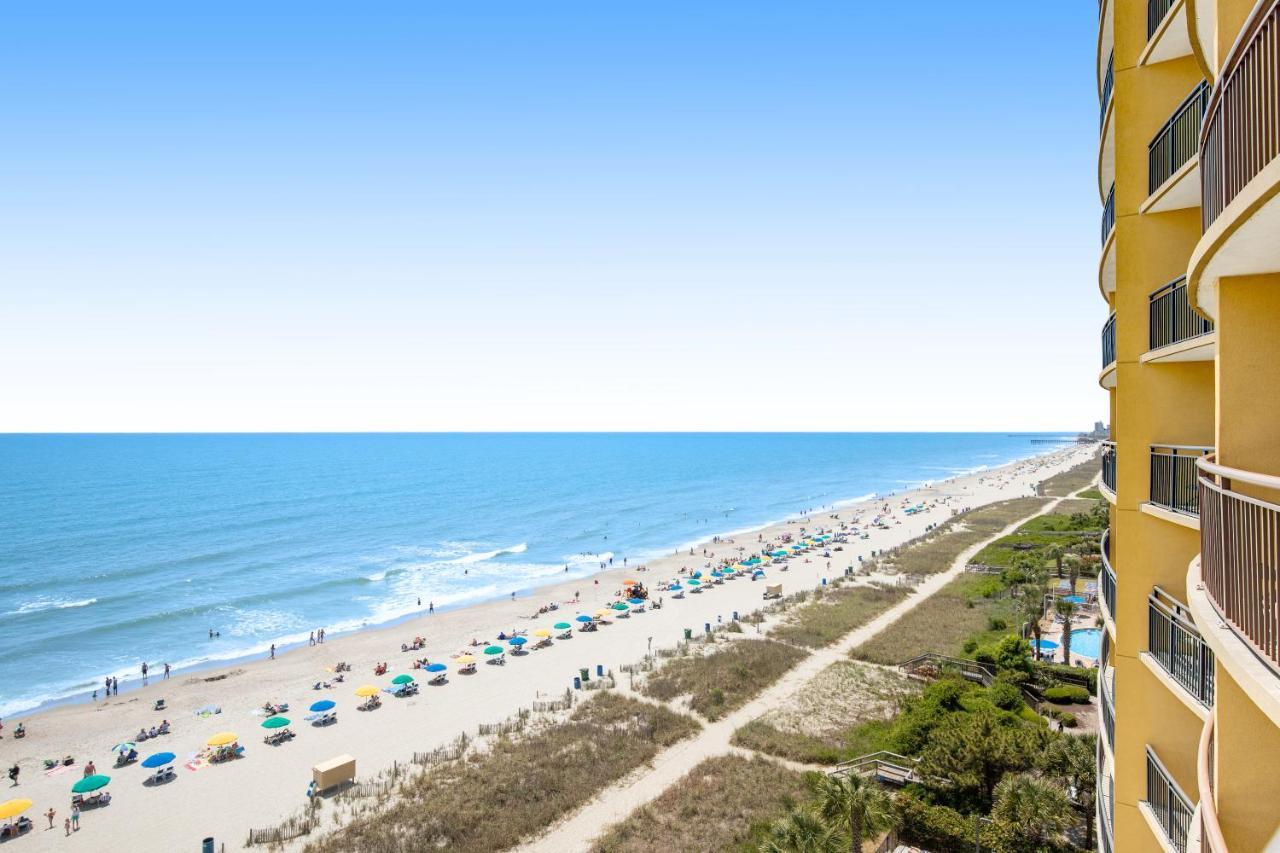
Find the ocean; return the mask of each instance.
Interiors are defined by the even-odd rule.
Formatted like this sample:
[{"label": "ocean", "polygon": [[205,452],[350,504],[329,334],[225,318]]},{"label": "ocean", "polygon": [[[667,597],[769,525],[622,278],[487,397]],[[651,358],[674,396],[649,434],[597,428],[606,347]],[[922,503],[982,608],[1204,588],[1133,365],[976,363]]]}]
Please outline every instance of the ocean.
[{"label": "ocean", "polygon": [[596,571],[611,559],[637,561],[719,534],[748,529],[809,509],[852,501],[1035,455],[1051,448],[1022,433],[740,434],[0,435],[0,716],[7,717],[49,702],[88,694],[109,674],[133,681],[141,661],[187,668],[263,653],[270,646],[305,642],[310,630],[323,625],[331,635],[404,617],[433,602],[437,609],[461,606]]}]

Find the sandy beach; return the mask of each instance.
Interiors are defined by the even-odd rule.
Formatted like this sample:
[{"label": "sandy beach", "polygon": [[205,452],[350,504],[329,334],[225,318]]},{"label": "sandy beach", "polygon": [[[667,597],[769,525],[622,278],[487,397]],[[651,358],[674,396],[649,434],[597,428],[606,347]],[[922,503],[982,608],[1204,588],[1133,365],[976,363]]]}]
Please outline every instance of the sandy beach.
[{"label": "sandy beach", "polygon": [[[0,746],[0,763],[21,766],[20,784],[4,796],[31,798],[35,831],[5,845],[5,850],[98,849],[141,851],[195,850],[205,836],[233,851],[243,848],[250,827],[271,827],[303,804],[312,764],[345,752],[356,757],[361,778],[445,743],[480,723],[500,720],[536,700],[562,695],[580,668],[613,668],[640,659],[648,649],[674,645],[688,628],[694,632],[759,608],[765,584],[741,577],[679,600],[655,589],[659,583],[726,557],[743,557],[784,535],[856,523],[869,538],[852,540],[828,559],[817,553],[791,559],[787,572],[766,566],[768,583],[782,583],[785,594],[816,586],[877,551],[899,545],[964,509],[1032,494],[1037,482],[1086,460],[1093,446],[1071,446],[1014,464],[835,509],[830,508],[649,561],[545,587],[517,598],[426,615],[283,652],[275,658],[151,679],[149,686],[112,697],[52,708],[27,717],[6,719]],[[664,607],[617,620],[593,633],[579,633],[548,648],[509,658],[504,666],[479,665],[475,675],[458,675],[451,656],[470,651],[471,640],[492,641],[500,631],[534,631],[611,605],[625,578],[635,578],[664,597]],[[172,733],[138,745],[141,757],[160,751],[175,752],[176,779],[154,788],[142,785],[149,772],[135,764],[113,770],[112,746],[163,720],[171,722]],[[386,688],[395,674],[425,675],[413,669],[414,658],[448,664],[449,682],[407,698],[384,697],[381,709],[361,713],[355,688],[368,684]],[[65,838],[62,819],[70,815],[70,789],[89,760],[110,777],[111,805],[83,812],[78,833]],[[212,734],[227,731],[237,733],[246,753],[241,759],[214,766],[193,761]],[[287,702],[296,738],[278,747],[263,744],[264,702]],[[323,697],[335,700],[339,723],[316,729],[305,721],[307,706]],[[352,665],[343,682],[316,692],[314,683],[332,680],[339,660]],[[73,755],[76,764],[45,773],[42,760]],[[416,636],[425,637],[425,647],[413,653],[400,650]],[[11,733],[18,722],[25,722],[28,736],[16,741]],[[43,814],[52,806],[58,815],[51,831]],[[868,525],[888,505],[883,528]],[[221,713],[198,717],[197,709],[219,706]],[[908,515],[900,508],[921,504],[928,509]],[[538,616],[539,608],[553,601],[559,609]],[[390,664],[385,676],[373,675],[378,662]],[[167,710],[151,710],[162,697]]]}]

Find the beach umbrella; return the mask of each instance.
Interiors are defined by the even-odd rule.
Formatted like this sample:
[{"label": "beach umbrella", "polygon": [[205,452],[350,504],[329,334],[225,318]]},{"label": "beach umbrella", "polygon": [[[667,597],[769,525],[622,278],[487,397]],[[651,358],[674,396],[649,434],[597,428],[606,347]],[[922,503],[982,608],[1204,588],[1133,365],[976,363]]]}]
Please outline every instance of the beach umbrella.
[{"label": "beach umbrella", "polygon": [[475,658],[470,655],[464,655],[457,658],[456,661],[459,664],[464,666],[472,664],[475,662]]},{"label": "beach umbrella", "polygon": [[290,720],[280,716],[274,716],[263,721],[260,727],[267,729],[273,729],[280,728],[290,725]]},{"label": "beach umbrella", "polygon": [[602,618],[606,616],[610,615],[611,611],[608,609],[602,609],[597,611],[594,615],[597,618]]},{"label": "beach umbrella", "polygon": [[333,709],[336,703],[334,701],[325,699],[316,702],[311,705],[309,709],[312,712],[324,712]]},{"label": "beach umbrella", "polygon": [[81,794],[95,791],[107,785],[110,781],[110,777],[100,774],[83,777],[72,786],[72,792]]},{"label": "beach umbrella", "polygon": [[32,806],[33,801],[29,799],[12,799],[0,804],[0,819],[7,819],[15,817]]},{"label": "beach umbrella", "polygon": [[534,636],[542,638],[547,638],[551,636],[551,631],[547,629],[538,629],[534,631]]},{"label": "beach umbrella", "polygon": [[718,569],[711,571],[711,576],[718,578],[723,576],[724,572]]},{"label": "beach umbrella", "polygon": [[379,692],[378,688],[372,685],[362,685],[355,690],[354,694],[359,697],[367,698],[375,695]]},{"label": "beach umbrella", "polygon": [[237,735],[232,732],[222,732],[214,735],[207,740],[207,745],[214,747],[228,745],[237,741]]},{"label": "beach umbrella", "polygon": [[443,664],[437,663],[432,663],[427,666],[426,669],[429,672],[435,672],[433,673],[443,672],[447,670],[447,666]]},{"label": "beach umbrella", "polygon": [[487,646],[483,651],[485,655],[495,655],[502,654],[505,650],[501,647],[496,645]]},{"label": "beach umbrella", "polygon": [[576,617],[576,621],[581,623],[585,623],[593,621],[591,616],[585,615],[587,614],[583,614]]},{"label": "beach umbrella", "polygon": [[692,586],[697,586],[701,585],[701,581],[695,578],[692,578],[687,581],[687,583]]},{"label": "beach umbrella", "polygon": [[411,675],[405,674],[401,674],[392,679],[392,684],[401,685],[411,683],[415,680]]},{"label": "beach umbrella", "polygon": [[561,630],[559,631],[568,630],[571,628],[571,624],[566,622],[558,622],[552,627],[556,630]]},{"label": "beach umbrella", "polygon": [[633,606],[640,606],[645,603],[644,599],[637,598],[633,598],[629,600],[629,604]]},{"label": "beach umbrella", "polygon": [[622,583],[629,586],[635,585],[639,582],[633,579],[624,579]]},{"label": "beach umbrella", "polygon": [[682,586],[678,583],[673,583],[668,587],[668,591],[682,591]]},{"label": "beach umbrella", "polygon": [[136,749],[136,744],[132,742],[122,742],[112,747],[112,752],[122,754],[126,754]]},{"label": "beach umbrella", "polygon": [[509,643],[514,646],[518,647],[524,645],[527,641],[526,637],[521,636],[517,636],[509,639]]},{"label": "beach umbrella", "polygon": [[624,612],[629,610],[629,605],[621,602],[618,602],[612,605],[612,609],[619,612]]},{"label": "beach umbrella", "polygon": [[175,759],[175,754],[170,752],[160,752],[147,757],[140,766],[150,769],[158,768],[172,763]]}]

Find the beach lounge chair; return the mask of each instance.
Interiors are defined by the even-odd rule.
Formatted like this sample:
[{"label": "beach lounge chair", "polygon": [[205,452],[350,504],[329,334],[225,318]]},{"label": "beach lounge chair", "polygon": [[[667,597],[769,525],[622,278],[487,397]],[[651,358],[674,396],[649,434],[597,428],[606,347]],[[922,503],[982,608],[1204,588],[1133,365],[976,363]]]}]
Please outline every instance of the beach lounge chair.
[{"label": "beach lounge chair", "polygon": [[573,634],[571,629],[570,629],[556,635],[556,639],[565,640],[572,639]]},{"label": "beach lounge chair", "polygon": [[435,685],[442,685],[446,683],[447,680],[445,672],[441,672],[429,680],[428,684]]},{"label": "beach lounge chair", "polygon": [[463,666],[458,670],[460,674],[475,674],[477,671],[476,663],[472,662]]},{"label": "beach lounge chair", "polygon": [[173,766],[171,765],[157,769],[145,782],[154,785],[163,783],[175,777],[176,773]]},{"label": "beach lounge chair", "polygon": [[546,648],[551,646],[552,642],[550,638],[541,638],[538,642],[534,644],[533,648],[536,649]]}]

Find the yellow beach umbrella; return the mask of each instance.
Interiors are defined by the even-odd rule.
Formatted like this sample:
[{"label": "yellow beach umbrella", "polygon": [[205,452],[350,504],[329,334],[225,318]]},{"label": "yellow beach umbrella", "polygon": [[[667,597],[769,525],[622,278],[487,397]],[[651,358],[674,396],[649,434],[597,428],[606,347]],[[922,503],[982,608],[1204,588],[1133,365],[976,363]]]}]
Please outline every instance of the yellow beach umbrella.
[{"label": "yellow beach umbrella", "polygon": [[376,695],[379,691],[377,687],[372,685],[362,685],[354,691],[356,696],[366,698]]},{"label": "yellow beach umbrella", "polygon": [[34,802],[29,799],[12,799],[0,804],[0,819],[8,819],[17,816],[31,807]]},{"label": "yellow beach umbrella", "polygon": [[207,740],[207,745],[214,747],[228,745],[237,741],[237,735],[232,732],[222,732],[214,735]]},{"label": "yellow beach umbrella", "polygon": [[475,662],[474,656],[468,655],[464,655],[457,658],[456,661],[457,663],[465,666],[471,664]]},{"label": "yellow beach umbrella", "polygon": [[534,636],[545,638],[551,636],[551,632],[546,629],[539,629],[534,631]]},{"label": "yellow beach umbrella", "polygon": [[602,618],[610,614],[611,611],[607,609],[601,609],[595,612],[595,616],[598,618]]}]

